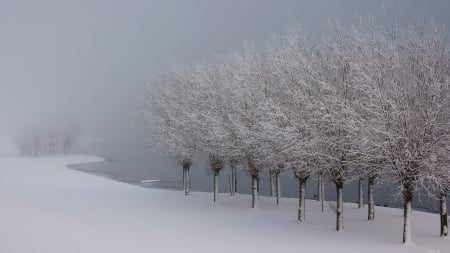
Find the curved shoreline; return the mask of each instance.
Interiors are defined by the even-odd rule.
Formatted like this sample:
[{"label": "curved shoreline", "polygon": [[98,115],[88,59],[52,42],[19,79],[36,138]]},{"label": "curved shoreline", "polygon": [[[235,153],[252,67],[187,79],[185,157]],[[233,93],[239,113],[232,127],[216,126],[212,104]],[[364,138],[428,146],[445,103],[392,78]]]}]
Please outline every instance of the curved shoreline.
[{"label": "curved shoreline", "polygon": [[[126,183],[127,184],[144,188],[161,190],[174,191],[181,191],[181,184],[179,187],[175,186],[166,186],[146,184],[141,182],[140,180],[135,182],[136,181],[119,180],[121,179],[116,177],[111,173],[109,173],[102,170],[94,170],[96,171],[86,169],[83,165],[90,165],[98,163],[110,162],[110,160],[102,158],[104,160],[91,162],[73,164],[67,165],[68,169],[79,171],[88,174],[100,177],[109,179],[116,182]],[[439,213],[439,210],[428,209],[423,207],[413,207],[413,211],[435,214]],[[403,208],[400,206],[384,206],[376,203],[376,209],[381,207],[386,208],[391,208],[400,210]],[[207,193],[212,193],[212,190],[192,190],[192,192]],[[297,200],[297,197],[286,196],[288,197],[283,197],[283,199],[292,199]],[[354,202],[344,201],[346,206],[355,204]],[[156,184],[161,183],[163,184],[168,182],[159,180]],[[336,200],[328,200],[324,203],[331,203]],[[221,192],[221,195],[229,194],[229,192]],[[251,196],[247,193],[240,193],[240,195],[246,195]],[[269,197],[271,196],[261,195],[261,197]],[[313,198],[305,198],[311,200],[316,200]],[[367,207],[366,202],[363,207]],[[79,166],[81,168],[75,168]],[[175,182],[171,182],[172,184]]]}]

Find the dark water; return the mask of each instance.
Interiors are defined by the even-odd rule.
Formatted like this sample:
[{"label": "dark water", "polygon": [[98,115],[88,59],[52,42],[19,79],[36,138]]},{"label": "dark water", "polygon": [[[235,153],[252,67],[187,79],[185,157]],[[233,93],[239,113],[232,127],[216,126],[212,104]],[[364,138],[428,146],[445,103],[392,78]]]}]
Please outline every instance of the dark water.
[{"label": "dark water", "polygon": [[[137,141],[127,141],[117,142],[99,142],[86,144],[80,148],[79,152],[105,157],[107,161],[103,162],[81,165],[71,166],[71,168],[85,172],[144,187],[177,190],[181,190],[182,184],[182,168],[172,161],[150,153]],[[191,191],[211,192],[213,188],[213,176],[206,161],[193,164],[190,171],[190,187]],[[396,197],[392,185],[377,184],[374,197],[376,205],[392,207],[402,207],[401,198]],[[298,181],[287,173],[281,176],[281,191],[283,197],[298,197]],[[424,197],[416,197],[413,202],[413,208],[433,212],[439,211],[438,201]],[[251,188],[251,178],[244,172],[238,172],[238,192],[242,194],[250,194]],[[358,198],[357,193],[357,181],[345,183],[344,192],[344,202],[356,202]],[[221,172],[219,184],[220,192],[229,192],[229,176],[232,172],[227,165]],[[262,173],[260,189],[262,195],[270,195],[269,177],[268,173]],[[307,183],[307,198],[314,199],[317,193],[316,178],[310,178]],[[325,196],[327,200],[335,200],[335,188],[331,182],[325,181]],[[160,180],[159,182],[149,183],[142,183],[143,180]],[[367,192],[364,199],[367,200]],[[367,188],[365,183],[365,192]]]}]

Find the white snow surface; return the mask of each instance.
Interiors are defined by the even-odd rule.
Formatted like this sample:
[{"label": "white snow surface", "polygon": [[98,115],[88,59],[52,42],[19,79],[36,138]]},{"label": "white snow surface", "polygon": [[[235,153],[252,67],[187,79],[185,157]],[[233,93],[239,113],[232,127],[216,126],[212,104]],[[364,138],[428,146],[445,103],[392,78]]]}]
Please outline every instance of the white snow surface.
[{"label": "white snow surface", "polygon": [[306,202],[306,222],[300,224],[296,222],[297,208],[297,199],[283,199],[280,206],[276,206],[273,198],[261,197],[259,210],[250,209],[251,197],[246,195],[231,197],[223,193],[218,204],[212,204],[212,193],[193,192],[186,198],[182,192],[149,189],[118,182],[66,168],[70,164],[96,162],[104,159],[90,156],[66,156],[47,158],[32,158],[6,157],[0,158],[0,253],[26,253],[103,252],[107,253],[118,252],[215,252],[259,252],[419,252],[447,252],[450,248],[450,241],[439,237],[439,217],[433,213],[413,212],[413,245],[402,245],[402,210],[376,207],[376,221],[366,222],[367,208],[358,209],[356,204],[346,203],[344,210],[344,232],[335,232],[335,216],[329,205],[325,205],[325,213],[321,213],[319,202],[312,200]]}]

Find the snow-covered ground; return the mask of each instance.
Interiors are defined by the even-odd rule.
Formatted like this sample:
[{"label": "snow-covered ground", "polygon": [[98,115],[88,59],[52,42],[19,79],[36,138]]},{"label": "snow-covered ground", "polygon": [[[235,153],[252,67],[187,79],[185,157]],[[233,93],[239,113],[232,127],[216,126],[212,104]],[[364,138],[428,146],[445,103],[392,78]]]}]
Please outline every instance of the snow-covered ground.
[{"label": "snow-covered ground", "polygon": [[321,213],[319,204],[312,200],[307,202],[307,221],[301,225],[296,222],[296,199],[283,199],[281,206],[276,206],[271,198],[261,197],[259,210],[250,209],[250,196],[242,195],[233,198],[223,193],[219,204],[213,204],[210,193],[192,193],[188,198],[179,192],[148,189],[126,184],[68,169],[65,165],[98,161],[103,159],[86,156],[68,156],[48,158],[0,158],[0,253],[25,253],[40,252],[44,253],[87,252],[104,253],[119,252],[259,252],[445,252],[450,252],[450,241],[439,237],[439,217],[434,214],[413,212],[413,238],[415,245],[402,246],[402,210],[377,207],[375,222],[366,221],[367,209],[358,209],[355,204],[345,204],[345,232],[334,232],[335,216],[327,203],[325,213]]}]

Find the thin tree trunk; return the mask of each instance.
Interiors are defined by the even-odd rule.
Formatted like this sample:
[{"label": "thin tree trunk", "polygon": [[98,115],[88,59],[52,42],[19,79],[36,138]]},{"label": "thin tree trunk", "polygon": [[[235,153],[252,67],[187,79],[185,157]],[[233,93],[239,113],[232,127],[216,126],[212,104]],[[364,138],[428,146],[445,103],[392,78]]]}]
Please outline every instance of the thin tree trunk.
[{"label": "thin tree trunk", "polygon": [[320,185],[319,185],[321,197],[321,211],[324,212],[324,207],[325,195],[324,180],[322,174],[320,176]]},{"label": "thin tree trunk", "polygon": [[308,177],[304,178],[300,177],[298,177],[299,183],[299,201],[298,216],[298,220],[299,222],[303,222],[305,220],[305,216],[306,210],[305,211],[306,188],[306,184]]},{"label": "thin tree trunk", "polygon": [[272,170],[269,171],[270,181],[270,185],[271,197],[275,197],[275,186],[274,175],[274,171]]},{"label": "thin tree trunk", "polygon": [[336,188],[337,197],[336,200],[336,230],[338,231],[342,231],[344,226],[343,225],[343,182],[335,182]]},{"label": "thin tree trunk", "polygon": [[189,171],[190,167],[189,165],[185,165],[185,175],[184,188],[186,197],[188,194],[189,196],[190,191],[189,186],[190,180],[189,175]]},{"label": "thin tree trunk", "polygon": [[219,170],[215,169],[214,171],[213,169],[214,183],[214,203],[218,202],[219,198]]},{"label": "thin tree trunk", "polygon": [[317,184],[317,188],[318,186],[317,193],[318,191],[317,195],[317,199],[318,201],[322,201],[323,195],[323,179],[321,174],[318,175]]},{"label": "thin tree trunk", "polygon": [[253,174],[251,175],[252,179],[252,208],[257,208],[258,206],[258,175]]},{"label": "thin tree trunk", "polygon": [[440,235],[441,237],[449,235],[448,234],[448,223],[447,204],[447,193],[444,191],[443,190],[440,194]]},{"label": "thin tree trunk", "polygon": [[368,220],[374,220],[374,210],[375,206],[374,201],[374,184],[375,178],[373,177],[369,177],[368,180]]},{"label": "thin tree trunk", "polygon": [[237,183],[237,170],[235,166],[233,166],[234,174],[234,188],[235,196],[238,192]]},{"label": "thin tree trunk", "polygon": [[233,179],[232,175],[229,175],[229,181],[230,195],[233,196],[234,196],[234,190],[233,188],[232,177]]},{"label": "thin tree trunk", "polygon": [[[324,208],[325,194],[324,195],[325,192],[323,188],[322,192],[321,207],[321,211],[324,212]],[[323,185],[323,182],[322,183]]]},{"label": "thin tree trunk", "polygon": [[278,171],[276,171],[275,174],[276,193],[276,204],[278,205],[280,203],[281,199],[281,193],[280,176],[280,172]]},{"label": "thin tree trunk", "polygon": [[186,168],[183,164],[183,172],[182,181],[183,187],[183,191],[186,192]]},{"label": "thin tree trunk", "polygon": [[189,169],[188,165],[183,165],[183,190],[186,196],[189,194],[188,183],[188,175],[187,177],[188,171],[188,167]]},{"label": "thin tree trunk", "polygon": [[404,198],[404,216],[403,237],[403,244],[407,244],[412,242],[411,235],[412,230],[411,225],[412,204],[412,199],[413,195],[412,191],[407,189],[406,191],[405,189]]},{"label": "thin tree trunk", "polygon": [[361,178],[359,179],[358,196],[358,208],[363,208],[364,206],[364,185],[363,185],[364,183],[363,178]]},{"label": "thin tree trunk", "polygon": [[260,179],[259,175],[260,174],[256,175],[257,181],[257,191],[259,195],[260,192]]},{"label": "thin tree trunk", "polygon": [[186,196],[189,195],[189,171],[191,164],[190,162],[184,162],[182,163],[183,171],[183,189]]},{"label": "thin tree trunk", "polygon": [[235,196],[237,191],[236,189],[237,181],[236,171],[236,167],[232,165],[231,167],[232,175],[231,182],[233,191],[232,192],[232,196]]}]

